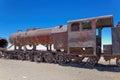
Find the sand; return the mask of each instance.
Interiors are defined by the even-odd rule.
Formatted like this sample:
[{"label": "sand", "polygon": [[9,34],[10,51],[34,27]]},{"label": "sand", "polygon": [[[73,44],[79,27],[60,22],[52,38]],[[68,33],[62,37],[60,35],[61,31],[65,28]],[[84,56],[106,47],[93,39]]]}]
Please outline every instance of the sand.
[{"label": "sand", "polygon": [[0,80],[120,80],[120,68],[119,68],[116,66],[114,66],[114,59],[111,64],[113,63],[113,66],[109,66],[108,63],[109,62],[103,62],[105,61],[101,60],[100,63],[104,63],[106,65],[103,65],[99,64],[99,65],[94,67],[90,66],[88,66],[83,63],[80,65],[74,63],[68,64],[57,64],[41,63],[31,62],[27,61],[13,60],[0,59]]}]

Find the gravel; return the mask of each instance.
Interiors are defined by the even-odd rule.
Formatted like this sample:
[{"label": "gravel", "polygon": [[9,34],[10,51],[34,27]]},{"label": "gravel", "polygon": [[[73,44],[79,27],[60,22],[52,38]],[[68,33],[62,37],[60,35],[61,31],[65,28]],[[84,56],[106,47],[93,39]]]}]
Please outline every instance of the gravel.
[{"label": "gravel", "polygon": [[[118,67],[114,65],[114,59],[111,64],[112,64],[112,66],[107,64],[109,63],[107,62],[103,62],[105,61],[101,60],[99,65],[95,66],[96,67],[86,65],[85,63],[81,63],[81,65],[75,64],[76,63],[66,64],[57,64],[41,63],[31,62],[27,61],[13,60],[0,59],[0,80],[120,80],[120,68],[118,68]],[[103,63],[104,65],[100,64]]]}]

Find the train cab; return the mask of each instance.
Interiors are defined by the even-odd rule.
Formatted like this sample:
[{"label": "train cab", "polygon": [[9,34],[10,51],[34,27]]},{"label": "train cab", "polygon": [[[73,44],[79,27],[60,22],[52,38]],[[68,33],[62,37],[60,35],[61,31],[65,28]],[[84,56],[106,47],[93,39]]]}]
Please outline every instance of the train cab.
[{"label": "train cab", "polygon": [[[102,41],[102,29],[106,27],[113,27],[113,16],[111,15],[107,15],[109,16],[103,16],[91,18],[89,18],[77,20],[68,21],[68,27],[67,25],[68,29],[68,54],[72,54],[70,53],[77,54],[81,54],[83,56],[91,56],[96,55],[94,56],[99,56],[101,55]],[[99,32],[96,32],[97,31]],[[96,34],[97,33],[99,34]]]}]

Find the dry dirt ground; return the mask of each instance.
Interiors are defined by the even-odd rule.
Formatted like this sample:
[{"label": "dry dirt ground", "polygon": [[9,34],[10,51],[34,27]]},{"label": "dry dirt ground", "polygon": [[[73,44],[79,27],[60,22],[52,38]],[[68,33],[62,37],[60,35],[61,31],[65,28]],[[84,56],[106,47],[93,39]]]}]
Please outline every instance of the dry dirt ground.
[{"label": "dry dirt ground", "polygon": [[111,62],[112,66],[110,66],[109,67],[108,62],[104,62],[102,59],[99,63],[103,63],[105,65],[100,64],[94,67],[85,65],[84,63],[80,63],[82,64],[80,65],[74,63],[68,64],[60,64],[62,65],[57,64],[41,63],[32,62],[26,61],[14,60],[10,60],[0,59],[0,80],[120,80],[120,68],[116,67],[114,64],[115,61],[114,60]]}]

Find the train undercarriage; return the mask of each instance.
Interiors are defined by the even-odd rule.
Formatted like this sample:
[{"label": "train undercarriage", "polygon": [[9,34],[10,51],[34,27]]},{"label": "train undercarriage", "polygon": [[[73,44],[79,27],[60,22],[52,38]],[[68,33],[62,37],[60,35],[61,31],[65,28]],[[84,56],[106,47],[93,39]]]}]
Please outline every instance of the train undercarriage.
[{"label": "train undercarriage", "polygon": [[[86,62],[85,60],[86,65],[90,65],[93,66],[97,64],[98,64],[98,63],[100,59],[100,55],[99,57],[95,55],[91,54],[93,55],[89,54],[78,54],[80,55],[76,54],[68,54],[64,52],[47,51],[42,51],[34,50],[36,51],[32,50],[26,51],[14,50],[16,51],[5,51],[2,53],[2,57],[6,59],[10,59],[21,60],[25,60],[33,62],[38,62],[38,63],[42,62],[49,63],[53,63],[57,64],[56,63],[60,64],[64,64],[73,62],[78,64],[82,63],[82,62],[85,58]],[[112,59],[116,59],[116,63],[119,68],[120,66],[120,55],[106,54],[102,54],[101,56],[103,57],[105,61],[110,61]]]}]

